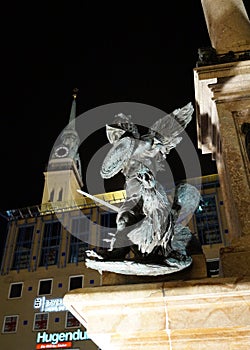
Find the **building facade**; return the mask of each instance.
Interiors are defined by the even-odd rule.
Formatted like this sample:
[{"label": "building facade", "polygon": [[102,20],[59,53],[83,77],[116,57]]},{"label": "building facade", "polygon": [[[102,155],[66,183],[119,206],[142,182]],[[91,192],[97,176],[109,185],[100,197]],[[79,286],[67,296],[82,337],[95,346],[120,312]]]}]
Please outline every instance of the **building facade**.
[{"label": "building facade", "polygon": [[[1,267],[0,286],[0,293],[2,297],[0,316],[2,326],[1,335],[1,344],[6,349],[15,349],[17,344],[27,349],[50,349],[54,348],[85,349],[91,350],[97,349],[96,345],[89,339],[85,329],[63,305],[62,299],[68,291],[79,288],[100,286],[102,282],[101,276],[97,271],[86,268],[83,261],[85,248],[92,248],[101,249],[105,248],[101,242],[107,233],[114,227],[115,213],[110,212],[90,201],[87,203],[82,201],[78,208],[68,207],[57,209],[53,208],[42,211],[40,206],[8,211],[8,233]],[[214,277],[219,275],[219,249],[227,244],[227,227],[223,210],[223,204],[217,175],[202,177],[201,191],[202,199],[190,223],[193,234],[198,238],[207,261],[208,276]],[[102,195],[103,199],[117,205],[124,200],[124,190]]]}]

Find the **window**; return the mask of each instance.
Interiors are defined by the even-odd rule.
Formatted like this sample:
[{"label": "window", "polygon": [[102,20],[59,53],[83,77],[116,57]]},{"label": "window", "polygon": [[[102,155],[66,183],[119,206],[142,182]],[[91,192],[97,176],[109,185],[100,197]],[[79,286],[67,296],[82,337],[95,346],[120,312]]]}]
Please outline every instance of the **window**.
[{"label": "window", "polygon": [[208,277],[219,277],[219,259],[211,259],[207,260],[207,265]]},{"label": "window", "polygon": [[38,295],[47,295],[52,293],[52,279],[49,279],[45,280],[40,280],[39,283],[38,291]]},{"label": "window", "polygon": [[66,314],[66,322],[65,327],[67,328],[80,327],[81,324],[80,323],[74,316],[71,312],[67,311]]},{"label": "window", "polygon": [[23,282],[19,282],[21,283],[11,283],[9,291],[9,295],[8,298],[20,298],[22,296]]},{"label": "window", "polygon": [[49,202],[53,202],[54,198],[54,189],[53,189],[50,194]]},{"label": "window", "polygon": [[69,279],[69,291],[75,289],[82,288],[83,286],[83,276],[71,276]]},{"label": "window", "polygon": [[60,240],[61,236],[61,226],[60,222],[56,221],[57,222],[47,223],[44,225],[44,229],[42,245],[41,251],[40,266],[44,266],[53,265],[57,264],[58,260],[58,256]]},{"label": "window", "polygon": [[48,313],[37,313],[34,315],[34,319],[33,330],[38,330],[38,331],[42,330],[46,330],[48,329],[48,325],[49,315]]},{"label": "window", "polygon": [[62,201],[63,195],[63,189],[61,188],[59,192],[58,199],[58,201]]},{"label": "window", "polygon": [[91,220],[90,215],[86,215],[82,214],[81,216],[72,218],[71,227],[71,234],[76,237],[83,242],[87,242],[89,241],[90,227]]},{"label": "window", "polygon": [[19,316],[17,315],[13,315],[9,316],[5,316],[4,321],[2,332],[5,333],[15,333],[17,330],[18,320]]},{"label": "window", "polygon": [[214,244],[221,243],[222,241],[220,229],[220,220],[219,213],[217,209],[216,196],[213,194],[209,195],[203,195],[202,200],[200,204],[195,213],[196,222],[198,234],[200,241],[202,245]]},{"label": "window", "polygon": [[100,213],[100,246],[106,248],[110,246],[111,245],[103,240],[106,239],[110,239],[110,235],[107,233],[114,233],[116,230],[116,219],[117,213],[104,212],[106,213]]},{"label": "window", "polygon": [[75,263],[79,262],[84,261],[85,257],[85,251],[88,247],[88,244],[84,242],[83,242],[76,237],[72,235],[71,234],[70,241],[70,246],[69,263]]},{"label": "window", "polygon": [[33,238],[33,234],[34,226],[26,225],[24,226],[20,226],[18,231],[15,249],[14,253],[14,257],[12,267],[12,269],[18,269],[16,270],[28,268],[30,267],[31,255],[31,250]]},{"label": "window", "polygon": [[85,251],[88,247],[90,228],[90,216],[88,216],[82,215],[81,217],[73,218],[72,221],[71,229],[70,246],[70,250],[68,262],[72,263],[76,263],[82,261],[84,261],[85,255]]}]

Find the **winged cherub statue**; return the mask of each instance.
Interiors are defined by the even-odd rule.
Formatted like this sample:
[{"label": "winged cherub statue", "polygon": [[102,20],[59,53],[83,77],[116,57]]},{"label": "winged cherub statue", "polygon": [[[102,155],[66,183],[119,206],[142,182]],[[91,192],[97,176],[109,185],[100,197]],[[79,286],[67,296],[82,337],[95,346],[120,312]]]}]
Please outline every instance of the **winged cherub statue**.
[{"label": "winged cherub statue", "polygon": [[166,156],[182,139],[180,135],[191,120],[193,111],[193,104],[189,103],[182,108],[177,109],[155,122],[144,134],[140,133],[138,128],[132,121],[130,115],[119,114],[115,116],[114,121],[111,125],[106,125],[106,131],[107,137],[112,146],[104,160],[100,172],[104,179],[111,178],[119,172],[123,173],[125,180],[126,199],[118,210],[116,221],[117,228],[115,233],[110,235],[110,239],[106,239],[110,248],[98,254],[87,251],[87,256],[103,262],[124,261],[132,251],[132,260],[139,264],[155,264],[167,267],[174,267],[181,269],[191,264],[192,260],[187,254],[186,247],[191,238],[192,234],[186,225],[187,217],[194,211],[200,200],[200,193],[195,187],[188,184],[182,184],[176,188],[174,201],[170,202],[163,187],[156,179],[157,172],[163,170]]}]

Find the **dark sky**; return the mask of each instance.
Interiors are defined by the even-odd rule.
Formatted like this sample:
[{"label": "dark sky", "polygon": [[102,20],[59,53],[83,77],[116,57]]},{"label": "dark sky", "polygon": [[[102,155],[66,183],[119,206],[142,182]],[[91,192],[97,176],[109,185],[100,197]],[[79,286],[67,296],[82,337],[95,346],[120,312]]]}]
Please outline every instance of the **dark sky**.
[{"label": "dark sky", "polygon": [[[202,8],[199,0],[177,0],[170,2],[164,2],[132,4],[125,2],[118,2],[110,7],[87,1],[66,1],[56,4],[52,1],[48,2],[11,2],[2,9],[1,52],[1,139],[1,183],[0,210],[12,209],[41,203],[44,180],[43,174],[53,145],[61,130],[67,125],[72,99],[72,89],[76,86],[79,90],[77,104],[77,114],[83,113],[91,109],[105,104],[117,102],[137,102],[153,106],[168,113],[190,101],[194,102],[193,70],[198,59],[197,49],[210,44]],[[200,156],[203,174],[214,173],[216,167],[210,156]],[[196,147],[196,126],[194,118],[187,129]],[[82,164],[86,163],[89,157],[85,148],[81,152]]]}]

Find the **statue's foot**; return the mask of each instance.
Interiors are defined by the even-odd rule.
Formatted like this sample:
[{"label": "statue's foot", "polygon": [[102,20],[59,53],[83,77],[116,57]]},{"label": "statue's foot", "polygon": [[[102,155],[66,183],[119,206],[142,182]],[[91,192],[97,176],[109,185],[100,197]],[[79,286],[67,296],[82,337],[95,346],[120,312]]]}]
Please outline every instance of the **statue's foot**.
[{"label": "statue's foot", "polygon": [[191,265],[192,259],[191,257],[184,254],[182,254],[178,252],[172,251],[169,255],[165,260],[165,263],[170,266],[177,267],[182,267]]}]

